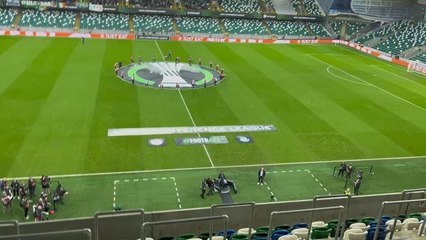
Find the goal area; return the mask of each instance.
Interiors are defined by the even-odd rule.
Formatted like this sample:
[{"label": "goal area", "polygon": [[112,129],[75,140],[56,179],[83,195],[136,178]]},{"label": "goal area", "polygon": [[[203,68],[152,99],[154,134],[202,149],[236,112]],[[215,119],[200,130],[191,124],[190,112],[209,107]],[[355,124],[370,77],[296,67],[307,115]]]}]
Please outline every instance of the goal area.
[{"label": "goal area", "polygon": [[407,72],[411,72],[416,73],[423,75],[426,75],[426,63],[425,63],[418,61],[409,61],[408,67],[407,68]]}]

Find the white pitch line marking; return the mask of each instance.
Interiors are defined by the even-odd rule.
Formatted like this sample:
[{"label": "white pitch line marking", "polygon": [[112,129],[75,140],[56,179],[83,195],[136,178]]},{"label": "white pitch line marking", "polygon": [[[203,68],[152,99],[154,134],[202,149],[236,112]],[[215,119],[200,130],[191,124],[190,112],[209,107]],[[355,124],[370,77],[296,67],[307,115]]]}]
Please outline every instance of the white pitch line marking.
[{"label": "white pitch line marking", "polygon": [[269,186],[266,182],[266,180],[264,183],[266,186],[270,194],[271,198],[273,198],[274,201],[279,201],[277,199],[271,190]]},{"label": "white pitch line marking", "polygon": [[278,171],[273,171],[273,173],[278,173]]},{"label": "white pitch line marking", "polygon": [[139,179],[133,179],[134,183],[135,182],[139,181]]},{"label": "white pitch line marking", "polygon": [[145,181],[149,181],[148,180],[147,178],[145,178],[141,180]]},{"label": "white pitch line marking", "polygon": [[[300,162],[298,163],[294,162],[288,163],[280,163],[258,164],[235,165],[219,166],[215,166],[215,168],[242,168],[253,167],[276,166],[302,165],[307,165],[323,163],[331,163],[350,162],[373,161],[401,160],[419,159],[426,158],[426,155],[421,155],[417,156],[404,156],[388,157],[370,158],[348,159],[342,159],[323,161]],[[114,175],[124,175],[131,174],[150,173],[171,172],[184,171],[188,171],[211,170],[213,167],[194,167],[192,168],[184,168],[164,169],[148,170],[126,171],[111,172],[91,173],[75,174],[53,175],[50,177],[55,178],[62,178],[85,177],[103,176]],[[6,180],[14,180],[12,179],[21,180],[27,180],[28,176],[24,177],[7,177]],[[116,181],[120,182],[119,180]]]},{"label": "white pitch line marking", "polygon": [[181,201],[179,193],[177,186],[177,185],[176,181],[174,177],[170,178],[173,180],[175,188],[177,199],[178,205],[180,209],[182,208]]},{"label": "white pitch line marking", "polygon": [[151,180],[155,181],[156,180],[159,178],[152,178]]},{"label": "white pitch line marking", "polygon": [[168,179],[165,177],[160,178],[163,180],[164,180]]},{"label": "white pitch line marking", "polygon": [[373,67],[378,69],[389,73],[395,76],[402,78],[411,82],[417,85],[424,87],[426,87],[426,85],[421,84],[413,80],[397,74],[390,71],[384,69],[376,65],[370,65]]},{"label": "white pitch line marking", "polygon": [[125,180],[124,181],[124,182],[128,182],[131,181],[127,179]]},{"label": "white pitch line marking", "polygon": [[329,66],[331,66],[338,70],[347,74],[352,77],[357,79],[369,85],[370,86],[375,88],[396,98],[423,111],[426,111],[426,109],[407,100],[384,89],[381,88],[367,81],[353,75],[349,73],[322,60],[308,54],[305,54],[308,56],[312,58]]},{"label": "white pitch line marking", "polygon": [[[197,125],[196,125],[192,115],[181,92],[179,88],[178,91],[178,92],[183,103],[192,123],[194,127],[197,127]],[[211,167],[215,167],[211,157],[205,145],[206,144],[202,144],[202,145],[207,156],[211,165]],[[158,44],[159,43],[155,40],[156,45],[162,57],[163,60],[164,58],[164,56],[160,47]],[[200,133],[197,133],[198,136],[201,137]]]}]

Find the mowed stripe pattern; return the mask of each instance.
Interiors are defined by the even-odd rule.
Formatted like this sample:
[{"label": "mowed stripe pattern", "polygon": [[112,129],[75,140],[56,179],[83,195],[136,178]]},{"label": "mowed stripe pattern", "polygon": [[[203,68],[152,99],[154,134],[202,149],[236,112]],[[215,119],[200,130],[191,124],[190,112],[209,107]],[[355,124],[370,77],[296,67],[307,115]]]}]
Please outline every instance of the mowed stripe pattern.
[{"label": "mowed stripe pattern", "polygon": [[[226,80],[217,86],[205,89],[181,91],[196,124],[202,126],[219,125],[273,124],[279,131],[264,133],[250,133],[256,144],[242,145],[232,141],[236,134],[225,134],[230,140],[230,144],[206,146],[214,164],[219,166],[228,165],[405,156],[425,155],[426,128],[423,123],[426,119],[426,88],[423,77],[406,73],[404,69],[339,46],[325,45],[302,45],[298,46],[177,42],[159,41],[158,45],[164,54],[171,49],[173,57],[179,56],[184,63],[191,56],[196,62],[200,57],[205,65],[211,60],[225,69]],[[76,39],[12,38],[0,38],[0,60],[6,69],[0,82],[0,158],[4,165],[0,170],[1,176],[18,176],[47,174],[63,174],[172,168],[207,167],[211,165],[202,146],[177,147],[174,143],[174,136],[166,136],[168,146],[160,148],[147,147],[147,136],[112,138],[107,137],[107,129],[113,128],[192,126],[192,122],[177,91],[136,87],[115,78],[113,64],[119,61],[128,64],[130,56],[140,57],[149,62],[154,54],[158,60],[161,55],[155,41],[88,40],[84,46]],[[371,85],[357,84],[365,81]]]}]

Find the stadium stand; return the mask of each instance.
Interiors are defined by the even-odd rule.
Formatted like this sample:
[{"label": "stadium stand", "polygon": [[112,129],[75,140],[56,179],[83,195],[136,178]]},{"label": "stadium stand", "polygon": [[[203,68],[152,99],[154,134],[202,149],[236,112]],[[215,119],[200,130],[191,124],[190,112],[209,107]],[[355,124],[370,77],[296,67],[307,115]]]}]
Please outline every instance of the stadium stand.
[{"label": "stadium stand", "polygon": [[416,60],[421,61],[425,63],[426,63],[426,52],[421,52],[423,53],[420,53],[409,59],[416,61]]},{"label": "stadium stand", "polygon": [[8,27],[11,25],[12,25],[14,19],[17,13],[17,10],[13,9],[0,9],[0,27]]},{"label": "stadium stand", "polygon": [[384,27],[378,30],[370,32],[360,38],[356,40],[357,43],[364,44],[368,42],[369,40],[381,38],[399,31],[402,29],[406,28],[410,23],[410,21],[408,20],[400,20]]},{"label": "stadium stand", "polygon": [[272,0],[264,0],[263,12],[271,14],[275,13],[275,10]]},{"label": "stadium stand", "polygon": [[315,36],[323,38],[327,38],[331,37],[329,33],[326,30],[320,23],[314,22],[306,22],[306,23],[310,28],[315,35]]},{"label": "stadium stand", "polygon": [[190,9],[206,10],[208,9],[211,2],[212,1],[206,0],[183,0],[182,2],[185,7],[185,8]]},{"label": "stadium stand", "polygon": [[278,21],[272,20],[266,22],[272,34],[273,34],[278,38],[287,38],[290,36],[300,37],[303,36],[312,36],[308,30],[303,22],[285,21]]},{"label": "stadium stand", "polygon": [[201,33],[216,34],[220,34],[222,33],[219,25],[219,21],[218,20],[214,18],[192,17],[177,17],[176,21],[178,28],[181,33]]},{"label": "stadium stand", "polygon": [[404,51],[417,46],[422,46],[426,45],[426,23],[419,23],[412,25],[407,26],[406,28],[390,36],[384,41],[378,44],[375,48],[392,55],[399,55]]},{"label": "stadium stand", "polygon": [[342,31],[343,27],[345,27],[345,34],[348,38],[349,37],[358,33],[359,30],[367,26],[368,24],[357,22],[337,21],[332,21],[329,23],[335,33],[340,36]]},{"label": "stadium stand", "polygon": [[264,27],[262,23],[263,22],[259,20],[237,19],[223,19],[223,22],[227,33],[231,34],[235,34],[256,35],[268,35],[268,33]]},{"label": "stadium stand", "polygon": [[82,13],[80,23],[80,29],[84,29],[97,32],[97,30],[128,31],[129,29],[129,16],[124,14],[102,13]]},{"label": "stadium stand", "polygon": [[151,35],[159,35],[157,34],[165,35],[169,35],[173,33],[172,18],[168,16],[164,16],[144,15],[135,15],[133,18],[134,22],[134,26],[135,32],[140,32]]},{"label": "stadium stand", "polygon": [[74,12],[56,11],[42,11],[28,10],[24,10],[22,18],[20,22],[20,26],[26,28],[38,28],[69,29],[73,29],[75,24],[75,19],[76,15]]},{"label": "stadium stand", "polygon": [[316,1],[317,0],[303,0],[303,4],[306,10],[309,15],[316,15],[316,16],[320,15],[324,15],[320,9]]},{"label": "stadium stand", "polygon": [[258,0],[241,0],[237,1],[233,0],[220,0],[220,5],[224,12],[230,12],[251,13],[259,13],[260,11],[260,6]]},{"label": "stadium stand", "polygon": [[296,12],[292,4],[291,0],[272,0],[273,5],[276,13],[278,14],[282,14],[295,15],[296,13]]}]

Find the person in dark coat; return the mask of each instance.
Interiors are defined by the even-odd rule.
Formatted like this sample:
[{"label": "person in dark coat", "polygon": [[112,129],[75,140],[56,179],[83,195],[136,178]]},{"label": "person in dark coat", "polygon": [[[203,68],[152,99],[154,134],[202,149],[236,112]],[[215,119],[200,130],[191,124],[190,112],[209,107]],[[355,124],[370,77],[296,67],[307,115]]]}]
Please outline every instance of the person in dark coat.
[{"label": "person in dark coat", "polygon": [[358,178],[357,179],[354,183],[354,194],[357,195],[359,194],[359,189],[361,184],[361,180],[362,179]]},{"label": "person in dark coat", "polygon": [[266,172],[263,167],[258,171],[258,180],[257,184],[260,185],[258,184],[263,185],[264,183],[264,179],[266,175]]},{"label": "person in dark coat", "polygon": [[204,199],[205,198],[204,196],[206,191],[207,185],[206,179],[203,179],[201,185],[200,190],[201,188],[201,192],[200,196]]}]

